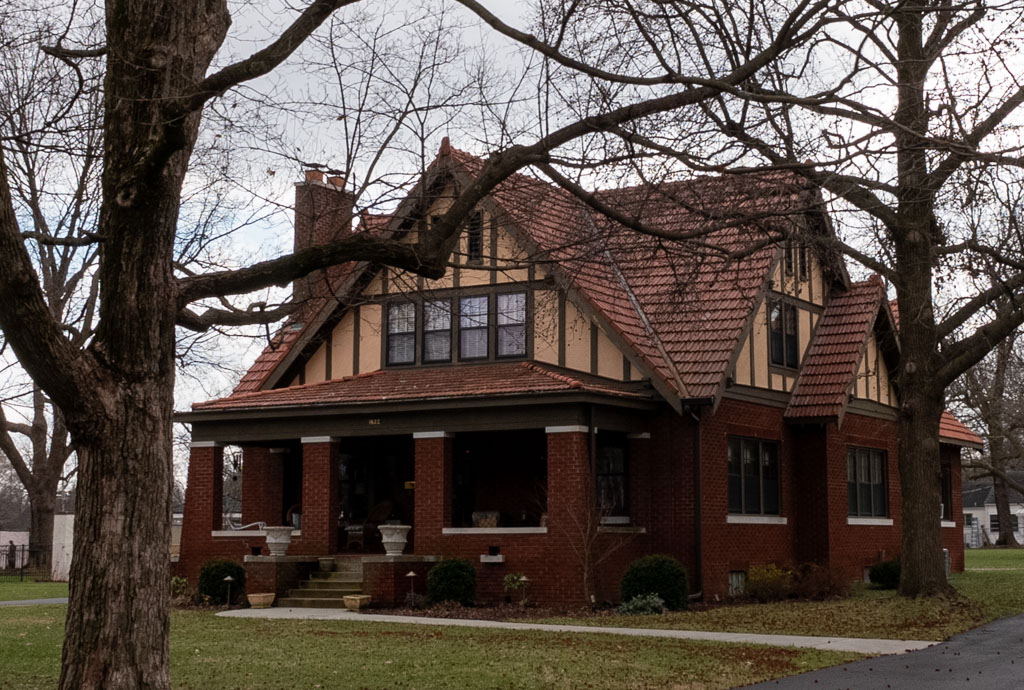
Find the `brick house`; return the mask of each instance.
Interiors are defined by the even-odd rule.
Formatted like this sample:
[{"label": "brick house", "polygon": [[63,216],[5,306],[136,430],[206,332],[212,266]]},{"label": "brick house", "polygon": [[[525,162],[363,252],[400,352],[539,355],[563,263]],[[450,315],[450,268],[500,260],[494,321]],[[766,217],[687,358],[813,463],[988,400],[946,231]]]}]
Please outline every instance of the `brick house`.
[{"label": "brick house", "polygon": [[[467,557],[477,565],[479,600],[499,599],[506,573],[527,574],[532,598],[545,603],[583,603],[586,593],[614,601],[625,566],[643,553],[670,553],[685,563],[694,590],[706,597],[727,596],[753,564],[819,562],[836,578],[861,579],[866,567],[900,553],[901,502],[897,465],[896,321],[879,278],[853,284],[840,257],[828,250],[831,229],[816,190],[783,174],[760,174],[599,192],[596,201],[664,235],[639,235],[591,211],[556,186],[520,175],[500,185],[468,220],[450,273],[436,282],[369,264],[350,264],[312,275],[294,288],[304,307],[289,320],[227,398],[197,404],[178,417],[193,428],[179,573],[194,578],[204,560],[220,555],[244,561],[260,585],[282,591],[319,555],[364,559],[364,590],[385,601],[400,599],[408,587],[405,571],[424,572],[434,557]],[[363,216],[355,232],[376,232],[409,241],[445,210],[456,189],[471,183],[482,161],[444,143],[436,159],[392,216]],[[323,242],[351,229],[352,200],[341,180],[311,174],[296,186],[296,247]],[[963,569],[959,449],[981,441],[949,415],[942,428],[943,540],[955,570]],[[286,561],[266,556],[261,529],[224,530],[221,517],[223,446],[242,447],[242,523],[297,524]],[[388,521],[412,525],[405,559],[381,558],[376,525]],[[584,563],[595,575],[585,588]]]}]

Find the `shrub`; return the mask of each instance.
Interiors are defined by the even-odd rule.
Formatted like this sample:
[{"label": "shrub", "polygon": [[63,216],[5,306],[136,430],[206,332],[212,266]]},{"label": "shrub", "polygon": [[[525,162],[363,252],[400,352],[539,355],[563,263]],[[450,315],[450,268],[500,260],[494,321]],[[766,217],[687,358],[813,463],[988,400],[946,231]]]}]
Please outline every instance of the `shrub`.
[{"label": "shrub", "polygon": [[471,562],[465,559],[454,558],[443,560],[432,568],[427,575],[427,595],[430,603],[438,603],[448,601],[454,601],[469,607],[474,603],[476,589],[475,570]]},{"label": "shrub", "polygon": [[760,602],[777,601],[787,598],[792,591],[793,575],[791,571],[773,564],[758,566],[753,566],[748,569],[747,574],[744,593],[750,597]]},{"label": "shrub", "polygon": [[189,591],[189,583],[187,579],[179,576],[171,577],[170,586],[170,591],[172,599],[181,599],[188,595]]},{"label": "shrub", "polygon": [[413,592],[409,592],[406,596],[405,601],[405,607],[413,609],[422,609],[426,607],[427,603],[427,598],[425,595]]},{"label": "shrub", "polygon": [[871,583],[882,589],[895,589],[899,586],[901,568],[898,560],[879,562],[871,567],[869,573],[869,578]]},{"label": "shrub", "polygon": [[635,596],[620,605],[617,610],[619,614],[628,615],[637,615],[660,614],[665,611],[665,603],[662,598],[655,594],[643,594]]},{"label": "shrub", "polygon": [[793,572],[793,579],[791,585],[791,594],[797,598],[819,600],[835,595],[844,594],[842,580],[834,582],[827,568],[815,563],[802,563]]},{"label": "shrub", "polygon": [[224,560],[210,560],[203,564],[200,573],[198,584],[198,591],[201,596],[208,596],[211,602],[216,604],[225,603],[228,592],[228,583],[223,580],[229,575],[233,578],[230,589],[232,603],[237,600],[243,595],[245,588],[245,571],[243,567],[234,561]]},{"label": "shrub", "polygon": [[649,555],[637,559],[631,563],[621,583],[622,602],[628,602],[639,595],[656,594],[663,600],[664,606],[670,610],[679,610],[687,607],[688,585],[686,573],[679,561],[669,555]]}]

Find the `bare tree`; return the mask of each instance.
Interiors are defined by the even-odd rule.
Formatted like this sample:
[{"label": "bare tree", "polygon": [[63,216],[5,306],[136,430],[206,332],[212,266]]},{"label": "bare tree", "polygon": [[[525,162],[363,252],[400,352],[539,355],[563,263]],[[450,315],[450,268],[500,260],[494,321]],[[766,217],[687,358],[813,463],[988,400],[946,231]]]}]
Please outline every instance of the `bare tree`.
[{"label": "bare tree", "polygon": [[[646,114],[579,140],[570,155],[539,166],[550,178],[602,211],[586,187],[605,175],[652,181],[684,170],[727,174],[762,169],[791,172],[822,189],[838,232],[837,238],[799,237],[808,244],[827,242],[891,283],[899,304],[900,477],[903,494],[902,593],[913,597],[948,591],[941,557],[940,504],[939,426],[945,388],[1024,321],[1024,245],[1016,208],[1006,209],[1005,225],[982,232],[959,217],[986,199],[976,196],[972,178],[1021,167],[1021,144],[1015,128],[1024,91],[1016,70],[1024,4],[929,0],[912,4],[851,1],[829,3],[812,38],[793,47],[765,69],[701,102],[701,120],[692,108]],[[789,19],[776,3],[753,3],[743,6],[652,1],[573,3],[545,2],[541,22],[551,62],[562,69],[548,93],[569,95],[562,108],[607,109],[631,103],[662,82],[635,74],[692,74],[694,65],[737,65],[768,44]],[[492,20],[491,24],[528,45],[537,40]],[[597,60],[613,75],[596,75],[590,67]],[[972,286],[965,296],[957,294],[969,281]],[[963,280],[985,266],[974,281]]]},{"label": "bare tree", "polygon": [[[94,275],[98,298],[94,334],[85,344],[72,341],[49,308],[12,199],[10,143],[0,148],[0,330],[27,372],[61,412],[78,455],[78,489],[74,555],[60,685],[65,688],[169,688],[167,643],[173,392],[177,324],[196,331],[279,319],[282,311],[240,308],[225,299],[289,283],[316,270],[350,261],[384,263],[435,279],[443,275],[463,218],[500,182],[524,166],[546,163],[558,147],[641,118],[692,106],[724,90],[737,89],[789,48],[815,34],[825,2],[798,2],[761,43],[751,43],[734,64],[696,64],[688,74],[667,67],[639,80],[664,86],[626,105],[609,107],[547,130],[539,140],[493,152],[442,218],[408,242],[396,241],[416,230],[411,218],[393,221],[390,234],[349,233],[330,243],[237,268],[193,272],[176,269],[175,254],[182,193],[204,110],[230,90],[266,75],[283,63],[335,12],[357,0],[311,0],[266,46],[249,56],[214,66],[232,20],[224,0],[111,0],[104,4],[102,30],[85,31],[75,19],[44,50],[73,69],[84,61],[102,60],[102,159],[98,217],[88,241],[97,244],[100,260]],[[555,46],[530,38],[531,49],[572,64]],[[461,2],[492,24],[490,14],[467,0]],[[615,80],[618,76],[598,68],[586,69],[596,77]],[[350,55],[339,55],[342,71]]]}]

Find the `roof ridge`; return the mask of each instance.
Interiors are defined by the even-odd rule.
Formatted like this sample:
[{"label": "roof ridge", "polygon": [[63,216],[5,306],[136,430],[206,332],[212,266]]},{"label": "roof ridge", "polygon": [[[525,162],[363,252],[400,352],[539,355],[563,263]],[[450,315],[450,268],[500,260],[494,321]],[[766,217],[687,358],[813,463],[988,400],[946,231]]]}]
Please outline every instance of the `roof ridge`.
[{"label": "roof ridge", "polygon": [[553,379],[567,384],[572,388],[582,388],[583,384],[580,380],[567,375],[556,372],[546,368],[532,361],[524,361],[521,366]]}]

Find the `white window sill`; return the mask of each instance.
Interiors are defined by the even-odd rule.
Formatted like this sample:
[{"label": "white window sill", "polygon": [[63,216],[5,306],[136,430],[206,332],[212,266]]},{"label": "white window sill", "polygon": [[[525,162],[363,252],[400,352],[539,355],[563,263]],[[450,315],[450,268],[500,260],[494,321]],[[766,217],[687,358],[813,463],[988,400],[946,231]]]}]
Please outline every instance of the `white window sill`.
[{"label": "white window sill", "polygon": [[442,535],[507,535],[530,534],[547,534],[549,528],[545,527],[490,527],[486,528],[442,528]]},{"label": "white window sill", "polygon": [[779,516],[739,515],[729,514],[726,518],[726,524],[748,524],[771,525],[788,525],[788,518]]},{"label": "white window sill", "polygon": [[857,517],[849,516],[847,519],[847,524],[851,526],[891,526],[894,524],[892,518],[881,518]]},{"label": "white window sill", "polygon": [[[266,532],[262,530],[213,530],[210,535],[214,538],[235,537],[261,538],[266,536]],[[302,533],[301,530],[294,530],[290,533],[292,538],[301,537]]]},{"label": "white window sill", "polygon": [[955,528],[956,526],[955,521],[943,520],[939,523],[941,528]]},{"label": "white window sill", "polygon": [[600,518],[600,525],[630,525],[630,520],[629,516],[608,516]]}]

